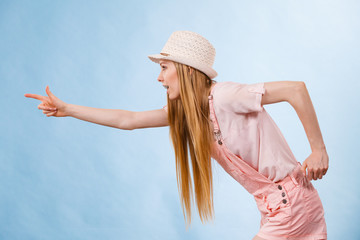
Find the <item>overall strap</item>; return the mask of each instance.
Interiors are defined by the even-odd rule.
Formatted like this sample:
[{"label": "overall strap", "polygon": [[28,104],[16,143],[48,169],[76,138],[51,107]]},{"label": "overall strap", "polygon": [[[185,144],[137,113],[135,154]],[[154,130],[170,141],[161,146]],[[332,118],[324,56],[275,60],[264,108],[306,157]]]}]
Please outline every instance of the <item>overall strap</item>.
[{"label": "overall strap", "polygon": [[221,133],[218,122],[216,118],[215,112],[213,106],[213,92],[215,85],[215,84],[211,87],[211,91],[209,96],[208,97],[209,101],[210,113],[210,118],[213,124],[214,130],[214,134],[219,145],[222,145],[221,134]]},{"label": "overall strap", "polygon": [[228,149],[224,141],[215,112],[213,102],[214,101],[213,96],[214,87],[213,85],[210,94],[208,97],[209,100],[210,116],[212,122],[217,143],[214,144],[216,155],[218,159],[216,159],[223,168],[240,183],[248,190],[251,194],[256,195],[263,191],[264,189],[275,185],[272,181],[257,171],[241,158],[240,156],[236,155]]}]

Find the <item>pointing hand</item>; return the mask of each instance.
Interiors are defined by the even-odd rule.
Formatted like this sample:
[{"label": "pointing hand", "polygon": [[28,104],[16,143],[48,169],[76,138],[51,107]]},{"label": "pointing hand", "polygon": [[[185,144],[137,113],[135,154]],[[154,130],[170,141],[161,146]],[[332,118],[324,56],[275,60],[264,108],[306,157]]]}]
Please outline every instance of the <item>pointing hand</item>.
[{"label": "pointing hand", "polygon": [[48,86],[46,86],[46,92],[48,96],[43,96],[35,94],[25,94],[24,96],[29,98],[33,98],[41,101],[42,102],[38,105],[38,109],[43,110],[43,113],[48,117],[52,116],[59,117],[63,117],[67,116],[66,110],[67,104],[58,98],[50,91]]}]

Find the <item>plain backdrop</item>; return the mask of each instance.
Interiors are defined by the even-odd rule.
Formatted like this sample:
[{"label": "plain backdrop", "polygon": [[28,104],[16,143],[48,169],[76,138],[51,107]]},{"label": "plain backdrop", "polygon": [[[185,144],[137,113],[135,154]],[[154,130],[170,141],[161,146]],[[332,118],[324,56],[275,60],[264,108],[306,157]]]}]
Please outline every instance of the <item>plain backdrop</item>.
[{"label": "plain backdrop", "polygon": [[[305,82],[313,102],[330,160],[328,174],[321,180],[313,181],[323,202],[329,239],[360,239],[360,233],[358,217],[360,213],[359,142],[359,67],[360,2],[355,0],[302,0],[204,1],[19,1],[1,0],[0,5],[0,130],[0,239],[233,239],[251,239],[260,228],[260,216],[253,198],[218,165],[214,163],[214,186],[215,218],[213,222],[203,225],[194,209],[192,227],[186,231],[177,189],[173,149],[169,137],[168,127],[128,131],[97,125],[72,118],[46,117],[37,107],[39,101],[23,97],[25,93],[45,94],[46,84],[57,97],[66,102],[90,107],[142,111],[162,108],[166,103],[166,91],[156,79],[161,68],[146,57],[150,54],[159,53],[172,32],[178,30],[195,31],[207,38],[215,47],[217,52],[214,68],[219,74],[214,80],[250,83],[290,80]],[[280,128],[298,161],[303,162],[311,153],[306,134],[294,109],[286,102],[264,106]]]}]

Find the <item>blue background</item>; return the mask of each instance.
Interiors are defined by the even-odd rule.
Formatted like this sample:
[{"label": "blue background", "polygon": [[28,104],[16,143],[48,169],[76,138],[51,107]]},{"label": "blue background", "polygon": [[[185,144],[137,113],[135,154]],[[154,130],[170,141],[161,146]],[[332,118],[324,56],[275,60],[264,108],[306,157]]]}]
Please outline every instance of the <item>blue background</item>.
[{"label": "blue background", "polygon": [[[189,1],[11,1],[1,0],[0,5],[0,105],[1,109],[0,160],[0,239],[251,239],[259,229],[260,216],[253,198],[218,165],[214,164],[215,221],[203,226],[194,210],[192,227],[186,232],[177,190],[174,157],[167,127],[128,131],[97,125],[72,118],[46,117],[37,107],[39,101],[23,97],[26,92],[46,95],[44,86],[49,85],[52,92],[65,102],[92,107],[141,111],[162,108],[166,103],[166,92],[157,79],[160,67],[149,60],[146,55],[159,53],[173,30],[188,30],[197,32],[211,41],[217,52],[214,68],[219,74],[215,80],[249,83],[289,80],[305,82],[313,102],[330,159],[329,171],[323,180],[313,181],[324,204],[329,239],[360,239],[360,233],[358,217],[360,213],[359,143],[359,65],[360,3],[354,0],[319,0]],[[264,105],[285,136],[298,161],[302,162],[310,155],[310,147],[303,128],[295,111],[287,102]]]}]

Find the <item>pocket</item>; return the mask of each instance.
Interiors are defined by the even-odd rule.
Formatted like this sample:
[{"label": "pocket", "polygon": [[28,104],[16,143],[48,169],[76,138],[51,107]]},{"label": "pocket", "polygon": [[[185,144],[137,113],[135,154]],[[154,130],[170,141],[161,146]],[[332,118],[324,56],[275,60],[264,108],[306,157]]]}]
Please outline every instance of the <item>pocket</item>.
[{"label": "pocket", "polygon": [[317,223],[322,221],[324,217],[324,211],[322,203],[318,193],[316,189],[314,188],[309,189],[303,188],[303,193],[305,205],[307,211],[308,219],[309,222]]},{"label": "pocket", "polygon": [[279,201],[273,202],[269,201],[265,201],[266,207],[266,212],[267,212],[265,217],[268,222],[274,223],[278,225],[282,225],[290,222],[292,215],[291,205],[288,201],[285,205],[280,199]]}]

